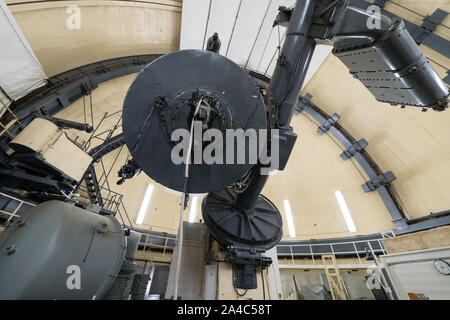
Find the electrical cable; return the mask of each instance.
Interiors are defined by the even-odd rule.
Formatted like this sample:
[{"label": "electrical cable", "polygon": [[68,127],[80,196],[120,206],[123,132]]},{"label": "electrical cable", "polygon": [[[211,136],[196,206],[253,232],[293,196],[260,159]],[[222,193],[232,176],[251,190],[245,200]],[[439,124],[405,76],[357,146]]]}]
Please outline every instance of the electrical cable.
[{"label": "electrical cable", "polygon": [[242,297],[245,296],[248,290],[249,289],[245,289],[245,292],[241,294],[239,293],[236,287],[234,287],[234,290],[238,296]]},{"label": "electrical cable", "polygon": [[[367,182],[367,180],[362,173],[358,167],[355,163],[351,157],[350,160],[352,164],[353,164],[355,168],[358,172],[365,182],[366,184]],[[307,119],[319,127],[322,126],[311,119],[302,112],[301,114]],[[326,133],[329,138],[343,151],[345,150],[331,137],[328,133],[327,133]]]},{"label": "electrical cable", "polygon": [[96,231],[97,231],[97,227],[95,227],[93,231],[91,236],[90,243],[89,243],[87,251],[83,260],[83,264],[85,262],[91,247],[93,239],[94,236]]},{"label": "electrical cable", "polygon": [[179,224],[177,240],[178,245],[174,284],[174,290],[173,299],[177,300],[178,293],[178,289],[179,275],[181,263],[182,246],[183,240],[183,213],[185,208],[185,204],[189,174],[189,166],[192,147],[193,141],[193,135],[195,118],[204,99],[200,99],[195,109],[191,124],[189,142],[188,148],[186,156],[185,165],[184,181],[183,192],[181,198],[179,218]]},{"label": "electrical cable", "polygon": [[270,286],[268,281],[268,277],[269,269],[266,269],[266,277],[265,277],[267,288],[268,288],[269,300],[272,300],[270,289]]},{"label": "electrical cable", "polygon": [[[245,296],[248,290],[249,289],[245,289],[245,292],[241,294],[242,293],[239,293],[236,287],[233,282],[233,286],[234,290],[239,297],[241,297]],[[232,264],[232,272],[234,278],[235,276],[235,266],[236,265]]]},{"label": "electrical cable", "polygon": [[206,19],[206,24],[204,36],[203,42],[202,49],[206,50],[205,44],[207,44],[206,39],[209,23],[211,10],[212,2],[214,0],[210,0],[209,4],[207,20]]},{"label": "electrical cable", "polygon": [[90,108],[91,114],[92,128],[95,128],[94,123],[93,109],[92,94],[92,93],[89,94],[90,100]]},{"label": "electrical cable", "polygon": [[273,27],[270,31],[269,38],[268,36],[267,41],[266,43],[262,54],[257,67],[255,70],[259,70],[260,66],[264,56],[265,56],[266,51],[269,41],[271,38],[273,30]]},{"label": "electrical cable", "polygon": [[261,268],[261,278],[262,282],[263,296],[263,300],[266,300],[265,293],[265,286],[263,272],[263,268]]},{"label": "electrical cable", "polygon": [[156,108],[154,106],[146,118],[140,131],[138,135],[138,137],[136,143],[133,148],[134,149],[130,152],[133,153],[136,151],[136,150],[138,146],[144,130],[146,126],[148,121],[151,117],[153,113],[153,112]]},{"label": "electrical cable", "polygon": [[83,94],[83,109],[84,123],[87,123],[86,110],[85,96]]},{"label": "electrical cable", "polygon": [[[144,130],[146,126],[148,121],[152,117],[153,111],[157,108],[153,107],[144,121],[143,126],[142,126],[140,131],[139,132],[137,140],[131,152],[132,153],[134,153],[136,151],[142,136]],[[175,99],[165,98],[166,100],[179,101],[185,101],[188,100],[184,98],[182,99]]]}]

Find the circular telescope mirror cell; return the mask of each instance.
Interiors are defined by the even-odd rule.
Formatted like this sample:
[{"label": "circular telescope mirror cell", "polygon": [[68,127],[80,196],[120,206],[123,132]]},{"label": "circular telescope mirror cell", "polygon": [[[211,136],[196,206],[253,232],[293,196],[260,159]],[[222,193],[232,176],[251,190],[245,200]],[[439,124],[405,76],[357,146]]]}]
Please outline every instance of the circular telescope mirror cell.
[{"label": "circular telescope mirror cell", "polygon": [[[215,53],[199,50],[182,50],[165,55],[148,65],[137,77],[128,90],[123,107],[123,130],[126,144],[133,158],[147,175],[157,182],[173,190],[183,191],[185,163],[178,160],[187,158],[179,142],[187,149],[191,124],[195,114],[196,127],[191,155],[187,193],[203,193],[220,190],[237,181],[254,165],[254,152],[257,159],[260,151],[259,142],[264,143],[266,138],[259,130],[267,128],[266,109],[261,95],[254,81],[250,76],[232,61]],[[240,136],[246,136],[244,150],[237,142],[239,138],[225,139],[230,132]],[[207,152],[214,157],[215,163],[207,162],[203,156]],[[182,136],[184,132],[186,138],[171,139],[175,136]],[[216,139],[217,132],[221,135],[222,141]],[[246,159],[242,162],[242,151]],[[255,140],[258,146],[255,151]],[[173,152],[174,147],[179,152]]]}]

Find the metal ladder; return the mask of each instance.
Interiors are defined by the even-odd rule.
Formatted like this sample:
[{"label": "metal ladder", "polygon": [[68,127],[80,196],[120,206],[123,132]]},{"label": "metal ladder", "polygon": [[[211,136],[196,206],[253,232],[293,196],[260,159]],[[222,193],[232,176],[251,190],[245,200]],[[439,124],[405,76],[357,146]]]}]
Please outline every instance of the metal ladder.
[{"label": "metal ladder", "polygon": [[[322,262],[325,270],[326,276],[331,294],[333,300],[347,300],[347,298],[340,275],[339,269],[334,255],[322,255]],[[327,264],[331,259],[331,265]],[[331,267],[331,270],[328,268]]]},{"label": "metal ladder", "polygon": [[91,165],[86,172],[84,179],[91,202],[95,204],[100,204],[98,205],[103,206],[103,201],[97,179],[94,167]]}]

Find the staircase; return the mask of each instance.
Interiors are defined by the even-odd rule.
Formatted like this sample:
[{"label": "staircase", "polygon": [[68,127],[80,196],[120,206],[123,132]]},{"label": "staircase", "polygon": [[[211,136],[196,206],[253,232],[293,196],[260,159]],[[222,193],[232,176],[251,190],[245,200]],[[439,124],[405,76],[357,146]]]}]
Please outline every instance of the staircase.
[{"label": "staircase", "polygon": [[102,198],[98,184],[98,181],[96,175],[95,170],[93,166],[90,166],[86,172],[84,179],[87,189],[91,203],[96,204],[103,206],[103,202]]}]

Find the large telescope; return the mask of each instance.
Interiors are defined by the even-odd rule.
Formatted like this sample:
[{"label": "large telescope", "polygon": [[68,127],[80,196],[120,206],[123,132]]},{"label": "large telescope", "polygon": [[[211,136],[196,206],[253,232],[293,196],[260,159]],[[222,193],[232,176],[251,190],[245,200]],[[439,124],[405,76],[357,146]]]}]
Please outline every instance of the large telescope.
[{"label": "large telescope", "polygon": [[[123,179],[132,177],[141,169],[158,183],[184,193],[208,193],[202,203],[202,215],[211,235],[222,245],[234,271],[233,279],[235,288],[251,289],[256,287],[256,268],[269,266],[271,259],[261,255],[280,241],[283,233],[280,212],[272,202],[261,194],[271,169],[284,170],[297,137],[290,125],[303,83],[317,43],[332,45],[334,54],[342,60],[349,70],[379,101],[401,106],[410,106],[443,111],[447,108],[449,91],[407,31],[402,19],[392,19],[377,13],[350,6],[348,0],[298,0],[293,9],[281,8],[274,25],[288,26],[286,36],[269,87],[261,91],[247,72],[227,58],[213,52],[198,50],[187,50],[170,53],[149,64],[137,77],[129,89],[123,105],[123,126],[124,138],[133,158],[120,172]],[[105,216],[56,201],[51,201],[32,208],[0,234],[1,263],[0,268],[0,299],[120,299],[129,294],[123,290],[136,281],[131,275],[136,267],[134,257],[141,236],[125,228],[112,216]],[[74,127],[88,131],[92,129],[59,119],[49,119],[64,127]],[[83,272],[83,282],[79,288],[75,277],[77,270]]]},{"label": "large telescope", "polygon": [[[203,218],[211,234],[225,248],[230,262],[234,264],[236,288],[252,288],[256,286],[255,267],[270,264],[267,259],[262,258],[261,253],[275,246],[282,237],[282,220],[278,209],[261,192],[268,178],[267,172],[271,169],[284,170],[297,137],[289,125],[317,42],[334,46],[333,53],[345,63],[353,76],[361,81],[377,100],[400,106],[412,106],[443,111],[448,105],[448,89],[408,33],[401,19],[392,19],[377,13],[349,6],[349,1],[334,1],[298,0],[293,10],[282,8],[274,24],[287,25],[287,33],[268,90],[263,93],[245,71],[228,59],[215,53],[198,50],[177,51],[164,56],[147,66],[138,76],[128,91],[123,107],[123,126],[125,141],[135,161],[151,178],[167,187],[186,193],[208,193],[202,204]],[[242,150],[234,143],[241,138],[249,142],[250,133],[254,133],[255,143],[246,143]],[[181,148],[185,161],[174,161],[174,150],[181,146],[193,148]],[[213,149],[213,162],[202,159],[203,151]],[[251,156],[238,160],[242,151],[247,155],[257,155],[257,161],[251,162]],[[271,155],[271,164],[261,160],[266,151]],[[184,140],[179,129],[188,132]],[[235,134],[228,140],[230,130]]]},{"label": "large telescope", "polygon": [[[124,137],[135,162],[153,179],[167,187],[186,193],[209,193],[202,203],[202,215],[211,234],[226,250],[229,261],[234,264],[236,288],[254,288],[256,284],[255,267],[271,263],[260,254],[276,245],[282,237],[282,220],[278,209],[261,193],[268,178],[267,171],[271,169],[284,170],[297,137],[289,125],[316,45],[318,42],[333,45],[333,53],[343,61],[353,76],[361,81],[377,100],[400,106],[413,106],[441,111],[448,107],[448,88],[439,77],[407,31],[401,19],[391,19],[385,16],[350,6],[348,1],[334,1],[298,0],[293,10],[282,8],[274,24],[287,25],[287,33],[267,92],[262,93],[245,71],[228,59],[215,53],[198,50],[186,50],[168,54],[153,62],[142,71],[131,86],[124,101],[123,116]],[[255,153],[253,144],[248,143],[241,150],[227,139],[229,130],[234,130],[234,138],[239,139],[239,131],[247,139],[245,132],[255,132],[258,162],[251,162],[249,157],[236,162],[240,152]],[[188,142],[184,141],[185,146],[192,144],[191,154],[185,155],[190,165],[186,168],[186,161],[173,161],[173,149],[179,147],[180,135],[176,133],[179,128],[187,131]],[[215,151],[213,163],[196,159],[207,147],[223,151]],[[221,137],[203,139],[209,129],[214,129]],[[260,161],[267,150],[273,162],[269,163]],[[197,123],[198,131],[193,130],[193,121]],[[270,148],[276,143],[278,150]]]}]

